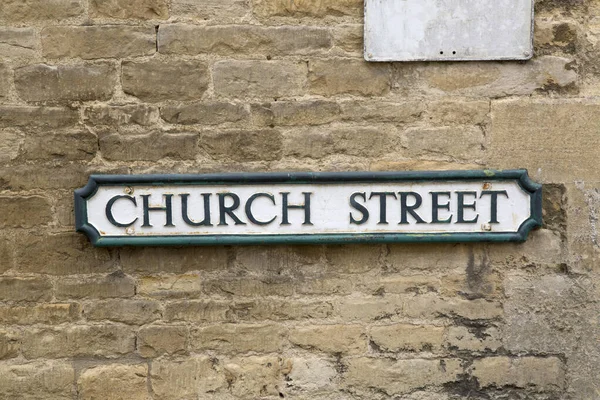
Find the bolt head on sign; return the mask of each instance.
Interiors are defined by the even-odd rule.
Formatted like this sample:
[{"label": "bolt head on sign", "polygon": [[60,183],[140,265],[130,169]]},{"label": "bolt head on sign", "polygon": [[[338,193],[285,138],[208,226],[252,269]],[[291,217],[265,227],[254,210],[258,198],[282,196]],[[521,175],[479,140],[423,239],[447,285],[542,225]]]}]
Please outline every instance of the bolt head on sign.
[{"label": "bolt head on sign", "polygon": [[365,47],[364,52],[366,61],[455,61],[478,60],[526,60],[533,56],[533,0],[365,0]]},{"label": "bolt head on sign", "polygon": [[96,246],[144,245],[174,245],[291,243],[426,242],[524,241],[530,229],[541,226],[541,185],[531,182],[525,170],[495,171],[402,172],[218,174],[200,175],[92,175],[85,187],[75,192],[76,230],[85,233]]}]

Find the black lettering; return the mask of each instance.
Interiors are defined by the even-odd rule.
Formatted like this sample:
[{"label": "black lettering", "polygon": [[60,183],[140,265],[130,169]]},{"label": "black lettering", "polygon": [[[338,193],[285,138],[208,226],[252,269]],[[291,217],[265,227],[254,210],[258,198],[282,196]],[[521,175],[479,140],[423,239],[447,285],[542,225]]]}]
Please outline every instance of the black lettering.
[{"label": "black lettering", "polygon": [[289,209],[303,209],[305,214],[304,219],[303,225],[313,225],[311,222],[311,198],[312,192],[303,192],[304,198],[304,204],[300,205],[292,205],[288,204],[288,200],[289,192],[281,192],[282,198],[282,223],[279,225],[290,225],[289,221],[288,214]]},{"label": "black lettering", "polygon": [[[470,209],[476,212],[476,206],[477,192],[471,191],[456,191],[457,197],[457,223],[477,223],[479,217],[479,213],[473,219],[467,220],[464,219],[464,209]],[[469,204],[465,204],[464,200],[466,195],[474,197],[473,203]]]},{"label": "black lettering", "polygon": [[134,224],[138,220],[137,216],[133,221],[129,223],[120,223],[116,221],[114,217],[112,212],[112,208],[115,202],[120,199],[127,199],[133,203],[137,208],[137,203],[135,198],[131,196],[123,195],[119,195],[110,199],[107,204],[105,211],[107,218],[112,225],[119,227],[128,227]]},{"label": "black lettering", "polygon": [[[220,219],[219,226],[228,225],[226,220],[226,216],[229,216],[235,223],[235,225],[247,225],[243,222],[233,213],[240,205],[240,198],[236,194],[232,193],[218,193],[219,201],[219,211]],[[225,198],[228,197],[233,200],[233,204],[230,206],[225,206]]]},{"label": "black lettering", "polygon": [[260,197],[264,197],[270,199],[275,206],[276,204],[275,199],[273,195],[266,193],[256,193],[251,196],[247,201],[245,207],[246,216],[250,222],[256,225],[267,225],[275,221],[276,217],[274,217],[270,220],[265,222],[257,220],[253,215],[252,210],[252,204],[254,200]]},{"label": "black lettering", "polygon": [[498,202],[498,197],[499,195],[503,195],[507,198],[509,198],[507,191],[503,190],[504,191],[482,191],[482,193],[480,197],[481,198],[485,195],[490,195],[491,197],[491,209],[490,213],[491,215],[489,223],[499,223],[498,218],[497,220]]},{"label": "black lettering", "polygon": [[380,216],[378,224],[388,224],[387,219],[387,197],[392,195],[394,199],[398,199],[397,198],[396,194],[392,192],[372,192],[369,197],[369,201],[373,196],[378,196],[380,205]]},{"label": "black lettering", "polygon": [[[419,208],[422,204],[422,198],[420,194],[415,192],[399,192],[400,197],[401,217],[400,224],[409,224],[408,217],[409,213],[415,220],[417,224],[427,223],[414,211]],[[415,199],[414,204],[408,206],[408,196],[411,196]]]},{"label": "black lettering", "polygon": [[180,194],[182,205],[182,217],[185,223],[191,226],[212,226],[211,222],[210,207],[210,199],[211,193],[202,193],[204,210],[204,219],[200,222],[195,222],[190,219],[188,215],[188,202],[189,194]]},{"label": "black lettering", "polygon": [[150,223],[149,216],[150,211],[166,211],[166,220],[165,227],[173,227],[172,218],[172,194],[164,194],[165,202],[166,203],[164,207],[149,207],[149,199],[150,195],[141,195],[143,202],[143,218],[144,222],[142,227],[153,227]]},{"label": "black lettering", "polygon": [[450,211],[450,201],[445,204],[439,204],[439,195],[448,196],[449,200],[452,194],[449,192],[430,192],[432,199],[432,223],[451,223],[452,215],[448,218],[444,220],[439,220],[439,210],[445,210]]},{"label": "black lettering", "polygon": [[351,195],[350,200],[350,205],[362,214],[361,220],[356,220],[351,212],[349,213],[350,219],[350,223],[353,224],[360,225],[368,221],[369,217],[369,212],[367,208],[363,205],[357,202],[356,197],[362,197],[363,201],[366,202],[366,192],[356,192]]}]

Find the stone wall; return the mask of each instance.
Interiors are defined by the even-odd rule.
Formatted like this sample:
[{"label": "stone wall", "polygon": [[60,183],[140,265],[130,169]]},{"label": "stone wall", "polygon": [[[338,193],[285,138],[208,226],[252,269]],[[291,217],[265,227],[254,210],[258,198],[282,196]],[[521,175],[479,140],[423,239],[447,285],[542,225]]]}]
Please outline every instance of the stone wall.
[{"label": "stone wall", "polygon": [[[412,63],[366,63],[362,58],[362,0],[0,0],[0,399],[357,399],[600,399],[599,267],[600,159],[600,3],[594,0],[539,0],[536,5],[535,58],[526,62]],[[84,186],[90,173],[191,173],[237,171],[347,171],[479,169],[486,168],[528,168],[533,179],[544,184],[544,225],[523,244],[390,245],[151,248],[94,249],[83,235],[74,232],[72,190]]]}]

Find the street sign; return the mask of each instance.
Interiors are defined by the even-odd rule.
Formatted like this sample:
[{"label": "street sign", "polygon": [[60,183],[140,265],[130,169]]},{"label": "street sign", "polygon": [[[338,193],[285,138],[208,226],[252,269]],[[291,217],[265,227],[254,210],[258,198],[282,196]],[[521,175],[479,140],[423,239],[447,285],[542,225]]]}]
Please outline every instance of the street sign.
[{"label": "street sign", "polygon": [[178,175],[92,175],[85,187],[75,192],[76,230],[85,233],[96,246],[142,245],[198,245],[221,244],[396,242],[524,241],[531,229],[541,225],[541,186],[532,182],[524,170],[500,171],[477,171],[409,172],[293,173]]}]

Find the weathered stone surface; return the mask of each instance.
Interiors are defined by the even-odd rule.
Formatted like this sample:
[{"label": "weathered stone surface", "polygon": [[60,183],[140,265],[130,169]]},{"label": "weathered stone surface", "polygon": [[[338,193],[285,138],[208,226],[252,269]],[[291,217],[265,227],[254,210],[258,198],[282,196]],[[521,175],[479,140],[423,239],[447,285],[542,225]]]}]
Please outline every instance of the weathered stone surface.
[{"label": "weathered stone surface", "polygon": [[60,299],[97,298],[109,298],[132,297],[135,293],[135,281],[121,272],[117,272],[106,276],[91,277],[87,278],[73,277],[67,277],[63,278],[56,283],[55,292],[55,296]]},{"label": "weathered stone surface", "polygon": [[416,325],[399,324],[393,325],[371,327],[369,334],[371,343],[375,345],[377,349],[387,352],[410,351],[439,351],[443,343],[444,331],[444,327]]},{"label": "weathered stone surface", "polygon": [[242,162],[249,161],[258,161],[263,160],[270,161],[279,159],[281,155],[282,140],[281,133],[277,130],[260,130],[246,131],[242,130],[228,131],[214,131],[202,132],[200,140],[200,147],[213,157],[223,160],[229,159]]},{"label": "weathered stone surface", "polygon": [[184,54],[193,55],[209,53],[218,54],[236,55],[246,53],[254,55],[259,54],[277,55],[308,54],[326,51],[331,47],[331,36],[328,29],[316,27],[286,26],[282,27],[266,27],[247,25],[213,26],[205,27],[201,26],[173,24],[160,27],[158,36],[159,52],[166,54]]},{"label": "weathered stone surface", "polygon": [[98,149],[98,138],[91,132],[87,130],[79,130],[72,132],[65,132],[34,134],[26,135],[22,148],[22,157],[26,160],[52,161],[56,160],[65,161],[88,161],[94,158]]},{"label": "weathered stone surface", "polygon": [[4,106],[0,106],[0,127],[29,127],[53,129],[78,125],[79,117],[77,110],[68,108],[58,107],[39,107],[11,106],[8,105]]},{"label": "weathered stone surface", "polygon": [[137,97],[144,101],[155,102],[166,100],[177,100],[184,101],[200,99],[208,87],[208,69],[205,63],[200,61],[175,60],[167,61],[156,59],[145,61],[123,61],[122,66],[122,79],[123,91],[127,94]]},{"label": "weathered stone surface", "polygon": [[491,320],[498,319],[504,314],[500,303],[483,299],[466,300],[459,298],[441,298],[432,293],[422,295],[412,297],[405,299],[403,313],[406,316],[412,318],[424,318],[447,317],[454,318],[458,317],[470,320]]},{"label": "weathered stone surface", "polygon": [[90,368],[82,372],[78,380],[78,391],[80,399],[93,400],[100,398],[117,399],[147,400],[149,396],[146,381],[148,366],[145,364],[137,364],[133,365],[123,364],[108,364]]},{"label": "weathered stone surface", "polygon": [[2,274],[14,267],[15,259],[15,246],[14,239],[9,236],[2,235],[0,238],[0,274]]},{"label": "weathered stone surface", "polygon": [[241,91],[252,97],[271,97],[275,98],[286,97],[291,97],[303,94],[307,71],[306,63],[289,61],[237,61],[229,60],[216,62],[213,68],[214,89],[216,94],[226,97],[237,97]]},{"label": "weathered stone surface", "polygon": [[548,56],[533,59],[526,63],[477,63],[409,64],[396,64],[393,87],[399,91],[417,92],[429,95],[450,94],[455,95],[478,96],[493,98],[514,95],[527,95],[537,91],[550,90],[571,90],[576,86],[577,74],[571,67],[572,59]]},{"label": "weathered stone surface", "polygon": [[300,393],[313,392],[321,392],[325,389],[329,389],[334,387],[334,382],[338,375],[334,363],[321,357],[309,357],[307,358],[295,358],[291,359],[291,370],[286,377],[286,385],[288,390]]},{"label": "weathered stone surface", "polygon": [[392,294],[406,294],[410,293],[421,294],[431,292],[437,292],[440,288],[441,284],[438,278],[425,275],[418,275],[404,276],[397,274],[374,279],[369,276],[356,285],[367,294],[376,295],[383,295],[387,293]]},{"label": "weathered stone surface", "polygon": [[361,24],[350,24],[348,25],[339,25],[334,27],[333,31],[334,45],[342,49],[347,52],[361,54],[364,50],[364,26]]},{"label": "weathered stone surface", "polygon": [[59,400],[71,400],[74,394],[73,385],[75,377],[75,373],[74,369],[69,362],[46,360],[23,363],[0,363],[0,387],[3,389],[0,392],[0,399],[5,400],[18,398],[29,399],[36,399],[51,398]]},{"label": "weathered stone surface", "polygon": [[30,328],[24,334],[22,351],[26,358],[47,358],[93,356],[100,357],[112,357],[132,353],[135,349],[135,335],[129,328],[115,325],[89,326],[74,325],[50,328]]},{"label": "weathered stone surface", "polygon": [[[595,127],[597,123],[599,105],[596,101],[566,100],[539,100],[535,101],[525,100],[492,102],[492,131],[490,137],[490,164],[496,168],[504,168],[517,162],[522,167],[530,170],[534,178],[547,182],[572,182],[576,180],[597,179],[599,175],[596,166],[597,155],[594,148],[596,142]],[[552,159],[545,158],[545,154],[553,154]]]},{"label": "weathered stone surface", "polygon": [[[558,275],[550,275],[537,278],[531,278],[516,276],[509,276],[504,283],[506,290],[507,300],[504,306],[507,317],[506,324],[503,329],[503,344],[509,351],[522,351],[526,349],[532,351],[549,353],[560,352],[569,352],[574,349],[579,330],[584,329],[587,324],[581,312],[582,305],[589,301],[590,283],[583,279],[580,280]],[[563,332],[565,335],[558,336],[556,332]]]},{"label": "weathered stone surface", "polygon": [[323,326],[297,327],[290,329],[289,338],[290,342],[302,348],[321,351],[329,353],[340,353],[361,354],[367,351],[367,344],[366,335],[362,326],[356,325],[321,325]]},{"label": "weathered stone surface", "polygon": [[509,386],[521,388],[529,386],[532,386],[539,391],[554,391],[562,389],[565,385],[564,366],[560,359],[553,357],[542,358],[534,357],[511,358],[507,357],[488,357],[473,361],[471,374],[476,378],[482,387],[494,387],[501,388],[504,386]]},{"label": "weathered stone surface", "polygon": [[362,15],[363,7],[363,1],[357,0],[307,0],[290,2],[285,0],[253,0],[253,8],[254,12],[257,16],[265,18],[275,16],[290,16],[297,17],[301,16],[324,17],[329,15],[334,16],[347,15],[354,16],[358,16]]},{"label": "weathered stone surface", "polygon": [[463,125],[461,124],[477,125],[484,124],[489,116],[491,107],[490,101],[482,100],[456,101],[443,100],[431,102],[427,104],[427,109],[425,113],[425,117],[428,121],[437,125]]},{"label": "weathered stone surface", "polygon": [[160,113],[162,118],[166,121],[170,123],[188,125],[194,124],[209,125],[217,125],[227,123],[242,122],[247,121],[249,117],[249,113],[247,109],[243,104],[228,102],[211,102],[209,103],[197,103],[181,105],[166,106],[161,108]]},{"label": "weathered stone surface", "polygon": [[176,400],[184,398],[196,398],[207,393],[213,393],[232,382],[233,377],[225,377],[220,361],[214,362],[209,356],[194,356],[179,360],[159,359],[154,361],[152,365],[151,380],[152,390],[155,400]]},{"label": "weathered stone surface", "polygon": [[[36,51],[39,47],[36,31],[31,28],[20,28],[2,27],[0,30],[0,56],[3,59],[30,59],[35,57]],[[2,11],[0,11],[1,16]]]},{"label": "weathered stone surface", "polygon": [[360,273],[368,271],[378,267],[382,253],[383,248],[376,246],[350,245],[335,245],[327,247],[326,256],[332,270],[348,273]]},{"label": "weathered stone surface", "polygon": [[76,321],[80,318],[81,307],[75,303],[53,303],[51,304],[45,304],[10,306],[0,306],[0,323],[4,325],[28,325],[40,323],[50,325]]},{"label": "weathered stone surface", "polygon": [[416,389],[428,386],[439,386],[451,382],[457,381],[463,371],[459,359],[429,360],[416,359],[408,360],[397,360],[366,358],[356,358],[348,361],[347,370],[344,374],[345,385],[352,389],[359,390],[372,389],[381,391],[390,396],[411,392]]},{"label": "weathered stone surface", "polygon": [[465,350],[474,352],[497,351],[502,345],[500,331],[496,328],[479,329],[475,328],[470,329],[467,327],[457,326],[455,327],[450,327],[448,331],[447,345],[452,349]]},{"label": "weathered stone surface", "polygon": [[52,222],[52,213],[50,203],[48,199],[40,196],[28,196],[22,197],[13,195],[11,196],[0,196],[0,209],[3,211],[0,215],[0,228],[31,228],[35,226],[39,226],[46,225]]},{"label": "weathered stone surface", "polygon": [[284,138],[284,146],[285,154],[298,157],[316,159],[331,155],[340,154],[359,157],[375,157],[399,148],[400,136],[393,128],[382,129],[355,127],[348,126],[341,128],[333,128],[326,130],[319,128],[310,128],[287,132]]},{"label": "weathered stone surface", "polygon": [[85,304],[83,308],[83,312],[87,320],[92,321],[102,321],[107,320],[135,325],[139,325],[146,324],[161,318],[162,314],[160,304],[156,301],[133,299],[134,300],[110,299],[109,300],[95,301]]},{"label": "weathered stone surface", "polygon": [[157,107],[138,104],[131,105],[99,106],[92,106],[84,109],[84,123],[91,126],[102,125],[113,126],[132,125],[149,126],[158,121],[159,111]]},{"label": "weathered stone surface", "polygon": [[19,334],[13,330],[0,329],[0,360],[13,358],[18,357],[20,349],[20,341]]},{"label": "weathered stone surface", "polygon": [[382,301],[381,297],[347,297],[339,300],[335,307],[335,315],[339,315],[344,321],[380,321],[396,317],[402,313],[403,305],[403,299],[395,297],[390,297]]},{"label": "weathered stone surface", "polygon": [[395,271],[401,271],[413,269],[418,270],[440,271],[456,269],[465,269],[474,253],[473,246],[462,244],[397,244],[389,246],[389,253],[386,258],[386,263],[389,268]]},{"label": "weathered stone surface", "polygon": [[21,146],[23,141],[22,134],[18,131],[14,129],[0,129],[0,163],[7,163],[11,161],[16,159],[19,155]]},{"label": "weathered stone surface", "polygon": [[197,156],[198,142],[198,135],[194,133],[189,133],[180,134],[160,132],[156,132],[145,135],[124,135],[114,134],[101,136],[99,142],[100,149],[104,158],[108,160],[117,161],[129,161],[138,160],[155,161],[166,158],[181,159],[193,159]]},{"label": "weathered stone surface", "polygon": [[93,249],[88,240],[84,235],[73,233],[60,233],[51,235],[33,234],[24,235],[17,238],[17,269],[22,272],[31,273],[44,273],[56,275],[66,275],[82,273],[94,273],[105,272],[114,270],[114,257],[107,249]]},{"label": "weathered stone surface", "polygon": [[202,322],[219,322],[229,320],[229,311],[230,307],[227,302],[203,301],[197,301],[191,300],[189,301],[183,301],[171,302],[165,305],[164,318],[167,321],[179,321]]},{"label": "weathered stone surface", "polygon": [[90,0],[90,12],[91,16],[97,18],[106,17],[120,19],[163,20],[169,17],[168,0],[134,0],[126,2],[115,0]]},{"label": "weathered stone surface", "polygon": [[210,350],[218,351],[220,353],[240,353],[253,352],[266,353],[277,352],[282,350],[285,331],[281,326],[275,325],[254,325],[223,324],[199,328],[192,328],[191,333],[190,346],[192,350],[199,352]]},{"label": "weathered stone surface", "polygon": [[134,248],[126,248],[121,251],[121,260],[124,270],[130,272],[151,273],[158,272],[181,273],[191,271],[202,271],[221,270],[227,267],[228,254],[227,249],[222,247],[198,247],[176,248],[171,247],[163,248],[158,247]]},{"label": "weathered stone surface", "polygon": [[116,80],[116,70],[114,65],[106,63],[91,64],[55,65],[37,64],[15,69],[15,84],[17,92],[22,99],[29,102],[45,102],[54,103],[76,101],[109,100],[112,96]]},{"label": "weathered stone surface", "polygon": [[403,132],[403,139],[406,144],[409,155],[416,158],[423,158],[447,160],[464,160],[474,162],[483,162],[485,155],[485,136],[483,130],[477,127],[469,128],[459,127],[461,128],[413,128]]},{"label": "weathered stone surface", "polygon": [[138,284],[136,289],[137,293],[146,296],[157,298],[196,298],[201,292],[203,286],[201,276],[194,274],[187,274],[183,275],[153,276],[142,277],[138,279]]},{"label": "weathered stone surface", "polygon": [[47,278],[30,278],[10,277],[6,276],[4,277],[0,277],[0,300],[5,301],[47,301],[51,299],[52,295],[52,286],[50,282]]},{"label": "weathered stone surface", "polygon": [[188,347],[188,328],[185,326],[173,326],[151,325],[140,328],[137,335],[137,350],[142,357],[149,357],[153,358],[163,354],[181,354],[186,352]]},{"label": "weathered stone surface", "polygon": [[250,398],[255,398],[259,396],[277,396],[281,393],[279,389],[283,384],[283,375],[289,372],[291,366],[288,361],[275,357],[264,357],[250,356],[243,358],[238,358],[225,361],[223,368],[227,376],[230,387],[230,391],[235,397]]},{"label": "weathered stone surface", "polygon": [[245,321],[284,320],[319,319],[324,319],[333,315],[333,307],[330,303],[322,301],[296,301],[274,300],[260,300],[248,302],[237,303],[232,306],[232,313],[237,319]]},{"label": "weathered stone surface", "polygon": [[310,93],[319,95],[330,96],[342,94],[350,94],[366,96],[380,96],[386,94],[390,88],[390,67],[386,64],[368,63],[361,61],[338,59],[340,60],[315,61],[310,63],[309,70]]},{"label": "weathered stone surface", "polygon": [[259,125],[283,126],[302,125],[319,125],[329,123],[334,121],[340,119],[340,107],[337,103],[333,102],[314,100],[316,101],[282,101],[252,105],[251,110],[253,123]]},{"label": "weathered stone surface", "polygon": [[344,120],[357,122],[370,121],[374,123],[388,122],[403,123],[416,122],[421,116],[425,109],[425,103],[418,101],[401,102],[373,101],[368,102],[362,101],[353,101],[348,101],[340,102],[340,104]]},{"label": "weathered stone surface", "polygon": [[30,22],[48,22],[54,20],[62,20],[81,15],[84,10],[81,0],[4,0],[0,12],[0,20],[6,21],[10,23]]},{"label": "weathered stone surface", "polygon": [[258,296],[292,296],[296,285],[294,281],[288,278],[266,278],[261,280],[255,279],[244,278],[242,279],[224,279],[207,281],[205,284],[205,291],[209,294],[215,294],[235,296],[253,297]]},{"label": "weathered stone surface", "polygon": [[153,27],[115,26],[88,26],[66,27],[48,27],[41,32],[43,56],[49,58],[75,58],[88,59],[111,58],[121,58],[152,55],[156,50],[156,34]]},{"label": "weathered stone surface", "polygon": [[249,11],[249,3],[243,0],[171,0],[171,14],[176,17],[181,17],[195,20],[198,19],[206,19],[222,21],[227,21],[236,20],[246,15]]},{"label": "weathered stone surface", "polygon": [[8,65],[0,63],[0,100],[7,97],[8,95],[13,73],[12,69],[10,69]]}]

